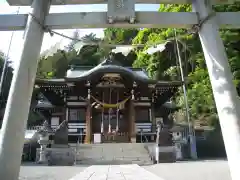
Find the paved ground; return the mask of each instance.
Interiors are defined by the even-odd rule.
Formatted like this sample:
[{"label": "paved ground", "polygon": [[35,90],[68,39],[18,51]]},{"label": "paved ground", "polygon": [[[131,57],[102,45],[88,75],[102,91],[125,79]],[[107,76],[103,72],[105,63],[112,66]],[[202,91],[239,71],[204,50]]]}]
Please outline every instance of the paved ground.
[{"label": "paved ground", "polygon": [[[162,164],[147,166],[142,166],[147,170],[161,177],[165,180],[223,180],[231,180],[228,169],[227,162],[222,160],[215,161],[207,161],[187,162],[183,162],[167,164]],[[80,172],[84,170],[88,166],[84,166],[64,167],[65,166],[58,167],[38,166],[34,166],[26,165],[21,167],[20,180],[67,180],[73,177]]]},{"label": "paved ground", "polygon": [[20,176],[19,180],[68,180],[74,176],[88,167],[88,166],[46,166],[42,166],[34,165],[26,164],[28,165],[21,166],[20,172]]},{"label": "paved ground", "polygon": [[88,179],[95,180],[162,180],[161,178],[154,174],[135,164],[130,164],[126,165],[97,165],[91,166],[78,174],[74,177],[70,179],[72,180],[90,180]]},{"label": "paved ground", "polygon": [[162,177],[165,180],[231,180],[228,166],[227,161],[221,160],[218,160],[214,161],[206,161],[190,162],[186,162],[167,164],[161,164],[149,166],[145,167],[147,170],[157,175]]}]

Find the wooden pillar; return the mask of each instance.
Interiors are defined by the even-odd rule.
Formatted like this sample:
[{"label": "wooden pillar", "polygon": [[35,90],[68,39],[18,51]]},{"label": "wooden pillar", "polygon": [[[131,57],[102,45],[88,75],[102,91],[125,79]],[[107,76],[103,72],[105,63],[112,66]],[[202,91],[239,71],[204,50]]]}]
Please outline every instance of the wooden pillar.
[{"label": "wooden pillar", "polygon": [[129,102],[129,128],[130,142],[134,143],[135,141],[136,143],[136,135],[135,120],[135,112],[134,101],[134,97],[133,93],[134,93],[132,90],[132,97]]},{"label": "wooden pillar", "polygon": [[90,100],[87,101],[86,116],[86,133],[84,142],[85,144],[89,144],[91,143],[92,131],[91,133],[92,128],[91,117],[91,105]]},{"label": "wooden pillar", "polygon": [[84,142],[85,144],[89,144],[91,143],[92,135],[92,124],[91,120],[92,122],[91,113],[91,104],[90,95],[90,91],[89,89],[88,94],[89,92],[87,100],[86,115],[86,133]]}]

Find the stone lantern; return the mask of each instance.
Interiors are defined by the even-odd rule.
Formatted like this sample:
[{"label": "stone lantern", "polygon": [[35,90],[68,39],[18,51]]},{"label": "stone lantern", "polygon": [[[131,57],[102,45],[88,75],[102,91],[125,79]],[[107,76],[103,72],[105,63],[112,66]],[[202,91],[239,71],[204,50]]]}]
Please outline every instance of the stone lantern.
[{"label": "stone lantern", "polygon": [[49,137],[49,133],[53,132],[52,131],[52,130],[49,126],[47,121],[46,120],[43,124],[42,128],[38,131],[39,137],[38,143],[40,144],[39,155],[38,163],[47,163],[48,159],[47,161],[47,145],[50,144]]}]

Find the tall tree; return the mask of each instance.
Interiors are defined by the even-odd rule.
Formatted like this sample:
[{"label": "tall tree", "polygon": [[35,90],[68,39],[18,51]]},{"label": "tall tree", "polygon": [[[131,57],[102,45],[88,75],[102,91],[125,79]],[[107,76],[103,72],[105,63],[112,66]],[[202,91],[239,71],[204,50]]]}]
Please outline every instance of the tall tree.
[{"label": "tall tree", "polygon": [[[186,55],[183,46],[180,46],[180,48],[184,62],[185,76],[188,76],[189,81],[188,88],[188,96],[190,111],[192,118],[210,124],[214,124],[217,116],[216,110],[207,69],[205,63],[200,42],[198,36],[188,35],[184,29],[177,29],[177,34],[181,36],[181,40],[183,44],[186,44],[187,48]],[[140,31],[133,41],[134,44],[147,44],[144,48],[137,50],[137,59],[134,63],[135,66],[140,67],[145,67],[150,75],[158,79],[172,79],[179,78],[179,74],[178,65],[176,59],[176,48],[167,48],[168,50],[161,53],[156,53],[152,55],[148,55],[144,53],[146,49],[155,44],[166,42],[167,39],[174,37],[174,30],[169,28],[163,29],[144,29]],[[235,83],[238,84],[239,80],[240,66],[239,59],[240,53],[239,49],[240,37],[240,30],[220,30],[221,35],[229,58],[229,62],[233,73]],[[173,4],[171,5],[161,5],[159,11],[166,12],[185,12],[191,10],[191,5],[177,5]],[[230,6],[228,5],[218,5],[214,7],[216,11],[240,11],[240,3],[236,3]],[[178,105],[184,107],[184,101],[181,89],[177,98]]]}]

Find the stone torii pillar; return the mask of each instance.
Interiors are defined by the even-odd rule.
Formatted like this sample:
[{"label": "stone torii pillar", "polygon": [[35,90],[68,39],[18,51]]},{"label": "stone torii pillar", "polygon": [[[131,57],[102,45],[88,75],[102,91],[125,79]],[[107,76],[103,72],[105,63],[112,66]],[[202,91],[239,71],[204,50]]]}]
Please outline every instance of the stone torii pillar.
[{"label": "stone torii pillar", "polygon": [[[238,107],[239,101],[237,93],[236,88],[233,83],[232,74],[228,63],[228,59],[225,50],[224,46],[218,31],[218,26],[215,18],[212,18],[204,24],[202,26],[200,29],[199,34],[208,70],[214,96],[218,113],[219,118],[226,151],[232,180],[240,180],[240,175],[239,171],[240,163],[240,112]],[[200,19],[204,19],[212,12],[212,8],[210,2],[205,0],[193,0],[193,4],[192,4],[194,11],[198,13]]]},{"label": "stone torii pillar", "polygon": [[33,9],[32,14],[28,18],[26,26],[25,40],[23,49],[20,61],[18,66],[14,72],[13,78],[6,107],[5,113],[2,126],[2,135],[0,138],[0,175],[1,179],[12,180],[17,180],[19,175],[20,166],[23,147],[26,124],[27,122],[33,89],[41,47],[44,34],[44,31],[40,24],[44,24],[44,20],[47,13],[48,14],[50,6],[50,0],[34,0],[32,6]]}]

